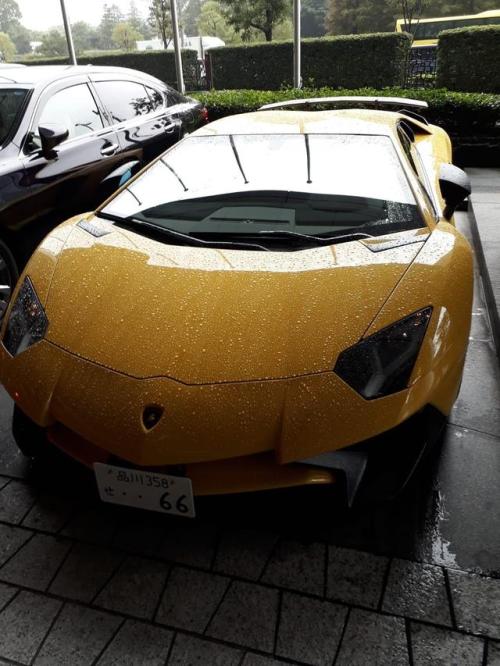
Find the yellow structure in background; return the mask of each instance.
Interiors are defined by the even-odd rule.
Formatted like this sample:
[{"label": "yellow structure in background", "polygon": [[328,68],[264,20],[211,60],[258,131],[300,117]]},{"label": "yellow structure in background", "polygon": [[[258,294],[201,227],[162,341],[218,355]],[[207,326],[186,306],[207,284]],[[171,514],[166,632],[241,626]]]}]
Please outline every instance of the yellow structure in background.
[{"label": "yellow structure in background", "polygon": [[409,29],[404,19],[398,19],[396,23],[396,32],[411,32],[414,36],[414,46],[429,46],[437,44],[439,35],[442,31],[458,28],[498,25],[500,26],[500,9],[483,12],[473,15],[467,15],[444,17],[430,18],[426,18],[412,24]]}]

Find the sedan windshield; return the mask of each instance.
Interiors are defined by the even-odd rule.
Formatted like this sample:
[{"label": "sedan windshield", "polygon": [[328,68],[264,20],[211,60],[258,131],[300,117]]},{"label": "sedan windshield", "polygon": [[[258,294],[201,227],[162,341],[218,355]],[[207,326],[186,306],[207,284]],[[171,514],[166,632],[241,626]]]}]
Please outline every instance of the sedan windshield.
[{"label": "sedan windshield", "polygon": [[168,235],[169,241],[188,244],[190,238],[212,244],[247,243],[255,249],[300,249],[314,245],[398,232],[425,226],[417,207],[415,199],[391,140],[387,136],[277,134],[191,137],[174,147],[110,202],[102,212],[106,216],[145,228],[157,227],[177,233]]},{"label": "sedan windshield", "polygon": [[26,89],[0,88],[0,144],[3,144],[15,126],[22,106],[27,94]]}]

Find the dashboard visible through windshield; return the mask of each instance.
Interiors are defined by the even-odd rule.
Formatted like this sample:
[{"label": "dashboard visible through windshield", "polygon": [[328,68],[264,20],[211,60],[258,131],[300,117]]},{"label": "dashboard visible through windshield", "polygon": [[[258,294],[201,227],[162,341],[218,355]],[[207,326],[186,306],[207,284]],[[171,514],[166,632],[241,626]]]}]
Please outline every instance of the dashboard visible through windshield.
[{"label": "dashboard visible through windshield", "polygon": [[163,230],[168,233],[169,243],[221,245],[233,243],[255,249],[293,250],[355,238],[378,236],[425,226],[391,139],[385,136],[280,134],[190,137],[176,146],[135,180],[103,209],[102,216],[133,227]]}]

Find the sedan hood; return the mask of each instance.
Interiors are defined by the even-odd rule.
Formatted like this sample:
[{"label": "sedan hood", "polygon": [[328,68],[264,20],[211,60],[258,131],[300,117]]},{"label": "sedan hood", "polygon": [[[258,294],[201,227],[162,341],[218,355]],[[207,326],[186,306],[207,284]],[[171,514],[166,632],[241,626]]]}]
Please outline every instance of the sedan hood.
[{"label": "sedan hood", "polygon": [[[212,249],[168,245],[106,224],[107,233],[98,238],[95,227],[87,231],[76,225],[60,255],[47,300],[46,309],[49,322],[47,340],[71,353],[130,376],[139,378],[168,377],[187,384],[207,384],[283,378],[330,371],[341,351],[361,338],[421,248],[428,234],[425,230],[376,239],[367,243],[354,242],[293,252],[270,252]],[[93,220],[96,227],[104,223]]]}]

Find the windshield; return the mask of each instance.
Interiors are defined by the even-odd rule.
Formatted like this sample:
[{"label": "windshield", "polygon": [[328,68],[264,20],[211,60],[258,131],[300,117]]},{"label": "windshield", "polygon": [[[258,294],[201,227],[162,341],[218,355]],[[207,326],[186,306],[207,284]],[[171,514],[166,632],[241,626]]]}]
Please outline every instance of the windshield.
[{"label": "windshield", "polygon": [[258,242],[279,249],[310,247],[312,241],[353,235],[376,236],[425,226],[395,149],[389,137],[365,135],[279,135],[192,136],[169,151],[108,204],[102,212],[118,219],[145,223],[201,239]]},{"label": "windshield", "polygon": [[26,89],[8,89],[2,88],[0,91],[0,144],[3,144],[15,126],[19,113],[27,94]]}]

